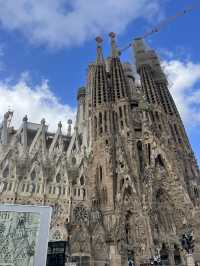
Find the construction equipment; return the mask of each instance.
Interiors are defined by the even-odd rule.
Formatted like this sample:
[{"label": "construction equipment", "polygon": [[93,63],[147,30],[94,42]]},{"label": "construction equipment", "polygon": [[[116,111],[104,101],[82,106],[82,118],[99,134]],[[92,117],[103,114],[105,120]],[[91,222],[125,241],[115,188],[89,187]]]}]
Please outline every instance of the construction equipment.
[{"label": "construction equipment", "polygon": [[[141,36],[134,39],[144,39],[156,33],[157,33],[173,21],[177,19],[179,17],[181,17],[196,9],[200,6],[200,1],[198,0],[197,2],[176,13],[175,15],[171,16],[164,20],[156,26],[150,30],[146,32]],[[131,47],[134,40],[133,41],[123,48],[119,50],[120,55],[122,53]]]}]

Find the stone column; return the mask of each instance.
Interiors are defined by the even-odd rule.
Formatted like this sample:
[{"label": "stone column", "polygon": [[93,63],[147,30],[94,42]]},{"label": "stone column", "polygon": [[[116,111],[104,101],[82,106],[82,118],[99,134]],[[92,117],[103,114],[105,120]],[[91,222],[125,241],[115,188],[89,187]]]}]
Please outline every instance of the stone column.
[{"label": "stone column", "polygon": [[175,265],[174,254],[174,248],[169,248],[169,261],[170,265]]},{"label": "stone column", "polygon": [[111,245],[110,248],[110,266],[119,266],[123,265],[121,263],[121,255],[119,254],[115,245]]},{"label": "stone column", "polygon": [[187,266],[195,266],[195,264],[193,254],[187,254],[186,257]]}]

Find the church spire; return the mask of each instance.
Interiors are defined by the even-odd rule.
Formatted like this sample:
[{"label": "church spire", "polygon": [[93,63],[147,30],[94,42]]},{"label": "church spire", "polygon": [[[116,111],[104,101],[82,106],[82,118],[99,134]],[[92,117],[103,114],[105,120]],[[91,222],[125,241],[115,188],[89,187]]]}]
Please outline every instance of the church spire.
[{"label": "church spire", "polygon": [[111,39],[111,54],[110,67],[111,93],[111,97],[112,101],[116,101],[116,99],[121,99],[127,97],[128,93],[128,86],[125,73],[121,62],[119,56],[119,51],[116,44],[116,39],[115,41],[116,34],[113,32],[112,31],[109,35],[109,36]]},{"label": "church spire", "polygon": [[104,61],[102,50],[102,43],[103,41],[101,37],[98,37],[94,40],[96,40],[97,46],[97,55],[96,62],[94,70],[94,74],[93,79],[94,83],[92,91],[93,105],[95,108],[97,105],[101,105],[109,101],[109,96],[107,80],[106,65]]},{"label": "church spire", "polygon": [[27,132],[27,128],[28,118],[26,114],[25,117],[23,119],[23,126],[22,139],[24,151],[26,151],[28,146],[28,141]]},{"label": "church spire", "polygon": [[116,38],[115,40],[116,34],[114,32],[110,32],[112,33],[109,33],[109,37],[111,38],[111,54],[112,58],[118,58],[119,54],[119,53],[116,43]]},{"label": "church spire", "polygon": [[97,38],[96,36],[96,40],[95,38],[97,45],[97,54],[96,63],[99,64],[104,64],[104,61],[102,49],[102,44],[103,40],[99,35]]}]

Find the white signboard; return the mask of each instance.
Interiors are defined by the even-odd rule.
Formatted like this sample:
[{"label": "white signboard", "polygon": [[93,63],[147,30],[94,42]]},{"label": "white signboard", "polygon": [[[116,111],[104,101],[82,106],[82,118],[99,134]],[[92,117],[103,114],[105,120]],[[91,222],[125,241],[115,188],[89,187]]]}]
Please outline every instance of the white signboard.
[{"label": "white signboard", "polygon": [[51,209],[50,207],[28,206],[20,205],[0,204],[0,266],[42,266],[46,265],[46,261],[48,244],[49,227],[50,225]]}]

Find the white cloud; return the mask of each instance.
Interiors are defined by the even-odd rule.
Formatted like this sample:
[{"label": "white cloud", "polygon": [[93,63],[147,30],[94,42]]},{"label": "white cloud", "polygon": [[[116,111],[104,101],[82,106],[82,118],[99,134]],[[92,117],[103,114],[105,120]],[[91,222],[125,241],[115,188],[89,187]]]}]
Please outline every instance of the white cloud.
[{"label": "white cloud", "polygon": [[167,73],[169,81],[172,85],[170,90],[175,101],[179,111],[183,119],[187,126],[200,126],[200,63],[194,63],[191,61],[184,62],[179,60],[172,60],[168,61],[165,61],[163,64],[166,74]]},{"label": "white cloud", "polygon": [[[70,118],[75,119],[76,110],[67,105],[62,104],[59,100],[53,93],[50,88],[47,81],[43,81],[41,84],[34,87],[29,85],[30,78],[28,73],[24,72],[21,76],[20,80],[14,85],[10,85],[10,82],[2,81],[0,83],[0,121],[2,120],[2,116],[9,108],[14,110],[14,114],[13,123],[15,127],[19,127],[24,116],[26,113],[28,115],[29,121],[39,123],[42,118],[45,118],[50,130],[55,131],[57,127],[58,122],[62,121],[64,131],[66,132],[67,128],[67,120]],[[198,86],[200,86],[200,63],[186,62],[178,60],[171,60],[163,62],[164,69],[168,76],[168,80],[172,85],[170,90],[186,126],[200,126],[200,88],[198,91]]]},{"label": "white cloud", "polygon": [[58,122],[62,120],[63,128],[63,132],[67,132],[67,120],[70,118],[74,120],[76,111],[68,105],[64,105],[60,103],[59,99],[54,95],[50,89],[47,81],[43,81],[39,86],[31,87],[28,83],[29,75],[26,73],[24,73],[18,82],[14,85],[10,85],[5,82],[0,82],[0,121],[4,113],[8,111],[8,109],[14,110],[14,115],[12,123],[18,129],[22,122],[22,118],[27,114],[29,121],[37,123],[40,123],[41,119],[45,118],[46,122],[49,126],[50,131],[56,131]]},{"label": "white cloud", "polygon": [[51,47],[61,47],[74,45],[78,45],[91,38],[93,38],[97,35],[111,31],[115,31],[119,33],[123,32],[130,22],[138,18],[143,17],[147,19],[152,18],[156,13],[158,18],[162,12],[159,7],[159,0],[107,0],[103,1],[95,0],[17,0],[0,0],[0,21],[4,28],[11,30],[17,30],[26,35],[28,39],[34,43],[47,44]]}]

